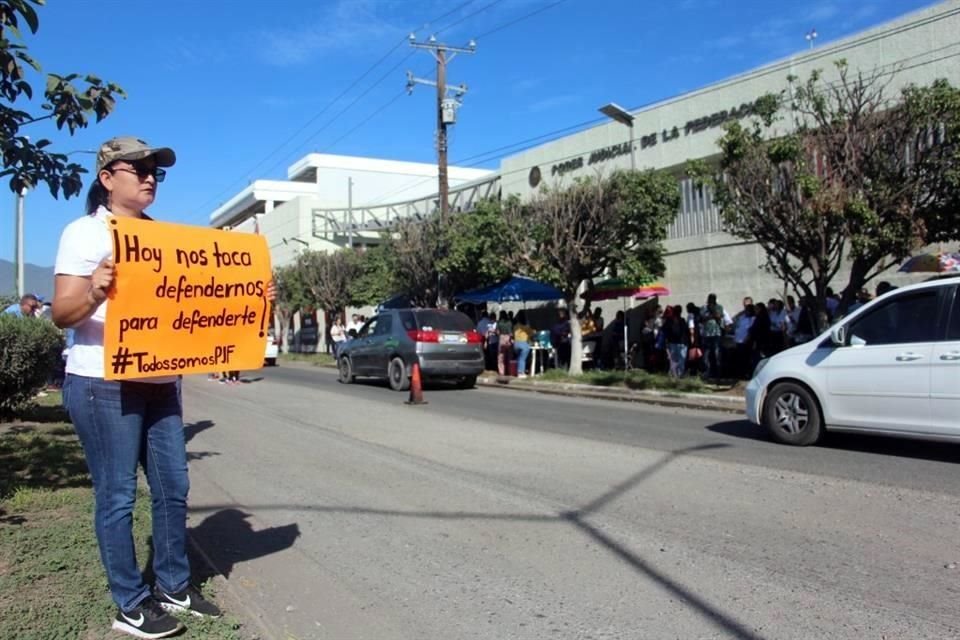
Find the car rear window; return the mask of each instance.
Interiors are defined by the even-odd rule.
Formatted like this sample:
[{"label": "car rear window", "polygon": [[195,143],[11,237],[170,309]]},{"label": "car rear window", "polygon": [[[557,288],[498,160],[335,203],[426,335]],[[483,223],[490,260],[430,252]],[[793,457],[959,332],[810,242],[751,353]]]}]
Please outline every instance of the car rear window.
[{"label": "car rear window", "polygon": [[419,310],[414,312],[421,330],[429,330],[467,332],[474,328],[473,324],[469,318],[463,313],[456,311],[428,310]]}]

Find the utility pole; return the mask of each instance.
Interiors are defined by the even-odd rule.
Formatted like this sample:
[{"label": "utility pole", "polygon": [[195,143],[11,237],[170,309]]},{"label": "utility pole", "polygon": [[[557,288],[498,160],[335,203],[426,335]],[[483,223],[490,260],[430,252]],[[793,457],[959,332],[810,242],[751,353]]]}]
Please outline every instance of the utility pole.
[{"label": "utility pole", "polygon": [[15,255],[14,259],[16,274],[16,294],[19,299],[25,294],[24,277],[24,252],[23,248],[24,232],[24,199],[27,190],[24,188],[15,194]]},{"label": "utility pole", "polygon": [[[446,65],[459,53],[474,53],[477,45],[472,39],[466,47],[456,47],[437,42],[436,37],[431,35],[427,43],[417,43],[415,35],[411,33],[409,39],[412,47],[429,51],[437,61],[437,81],[416,78],[409,70],[407,74],[407,89],[410,94],[416,84],[435,86],[437,90],[437,148],[438,152],[439,206],[442,221],[446,222],[449,213],[447,155],[447,125],[456,123],[456,109],[461,105],[461,98],[468,91],[465,84],[448,89],[446,79]],[[448,97],[448,90],[453,92],[453,97]],[[448,51],[451,55],[447,56]]]},{"label": "utility pole", "polygon": [[353,225],[354,221],[353,214],[352,196],[353,190],[353,182],[352,177],[348,177],[348,245],[350,249],[353,249]]}]

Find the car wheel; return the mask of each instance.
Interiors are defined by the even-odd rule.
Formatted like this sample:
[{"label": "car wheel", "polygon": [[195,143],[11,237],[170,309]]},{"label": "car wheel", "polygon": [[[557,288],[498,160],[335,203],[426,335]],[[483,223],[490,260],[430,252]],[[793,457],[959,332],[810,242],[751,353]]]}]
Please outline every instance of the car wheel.
[{"label": "car wheel", "polygon": [[822,418],[819,406],[814,396],[807,388],[795,383],[780,383],[773,387],[766,401],[764,419],[765,425],[770,434],[776,441],[786,444],[802,446],[813,444],[819,439],[822,433]]},{"label": "car wheel", "polygon": [[465,376],[458,381],[458,387],[462,389],[473,389],[476,385],[477,379],[477,375],[468,375],[470,376]]},{"label": "car wheel", "polygon": [[388,370],[388,378],[390,386],[394,391],[405,391],[409,389],[410,385],[410,380],[406,373],[406,368],[403,360],[399,357],[394,357],[390,362]]},{"label": "car wheel", "polygon": [[344,384],[349,384],[355,382],[355,376],[352,370],[352,363],[348,357],[344,357],[339,360],[338,367],[338,381]]}]

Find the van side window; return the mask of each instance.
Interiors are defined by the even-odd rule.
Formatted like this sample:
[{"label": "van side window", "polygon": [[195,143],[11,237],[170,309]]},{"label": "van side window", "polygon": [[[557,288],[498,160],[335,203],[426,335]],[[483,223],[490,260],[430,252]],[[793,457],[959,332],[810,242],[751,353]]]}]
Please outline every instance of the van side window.
[{"label": "van side window", "polygon": [[954,300],[950,314],[950,318],[948,328],[948,334],[947,339],[951,341],[960,341],[960,291],[957,291],[954,297]]},{"label": "van side window", "polygon": [[879,345],[938,341],[943,332],[937,330],[938,289],[930,289],[909,294],[902,294],[875,308],[852,324],[849,331],[851,345]]}]

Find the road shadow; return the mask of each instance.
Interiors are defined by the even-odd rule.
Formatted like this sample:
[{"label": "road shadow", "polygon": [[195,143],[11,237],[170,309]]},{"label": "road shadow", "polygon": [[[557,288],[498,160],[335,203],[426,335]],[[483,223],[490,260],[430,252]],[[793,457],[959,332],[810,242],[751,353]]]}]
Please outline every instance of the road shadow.
[{"label": "road shadow", "polygon": [[[938,442],[888,436],[833,432],[828,430],[813,448],[832,449],[923,460],[952,463],[960,463],[960,443]],[[757,426],[746,420],[732,420],[712,424],[705,427],[708,431],[734,437],[767,442],[781,446],[772,439],[764,428]]]},{"label": "road shadow", "polygon": [[[571,526],[632,568],[635,572],[656,583],[672,596],[678,598],[702,617],[729,637],[739,640],[763,640],[761,636],[730,613],[670,576],[641,555],[632,551],[588,521],[589,517],[634,489],[679,458],[703,451],[732,447],[731,444],[710,443],[672,451],[595,498],[579,509],[552,514],[534,513],[499,513],[383,510],[359,507],[291,504],[245,505],[252,511],[299,511],[406,518],[553,523]],[[254,532],[246,520],[249,515],[230,505],[207,505],[201,510],[213,512],[195,531],[194,539],[215,558],[214,562],[226,575],[240,558],[247,559],[264,556],[292,545],[299,532],[296,524]]]},{"label": "road shadow", "polygon": [[859,452],[872,454],[950,463],[960,463],[960,444],[928,441],[894,437],[833,432],[828,431],[816,446],[824,448]]},{"label": "road shadow", "polygon": [[707,426],[706,430],[716,433],[751,440],[772,442],[766,430],[744,419],[718,422]]},{"label": "road shadow", "polygon": [[184,425],[185,442],[189,442],[198,434],[215,426],[214,422],[210,420],[199,420],[192,423],[188,423]]},{"label": "road shadow", "polygon": [[242,384],[250,384],[262,381],[264,379],[263,375],[258,377],[243,377],[239,379]]},{"label": "road shadow", "polygon": [[[196,546],[202,549],[213,565],[213,569],[228,578],[236,564],[266,556],[292,547],[296,540],[300,535],[299,525],[295,523],[255,531],[248,519],[252,515],[236,508],[224,508],[209,515],[198,525],[188,529],[188,533]],[[204,579],[211,576],[199,576]]]}]

